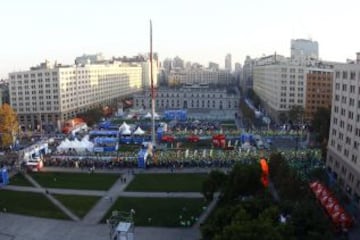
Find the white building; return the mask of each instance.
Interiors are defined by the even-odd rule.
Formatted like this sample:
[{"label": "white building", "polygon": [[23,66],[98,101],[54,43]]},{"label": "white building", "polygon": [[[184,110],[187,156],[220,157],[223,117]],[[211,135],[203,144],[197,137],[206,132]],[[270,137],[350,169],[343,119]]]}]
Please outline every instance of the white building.
[{"label": "white building", "polygon": [[310,40],[302,39],[292,39],[291,42],[291,58],[299,61],[303,61],[309,59],[313,59],[317,60],[319,57],[319,50],[318,43],[319,42]]},{"label": "white building", "polygon": [[231,55],[230,53],[226,55],[225,60],[225,70],[231,72],[232,70],[232,60]]},{"label": "white building", "polygon": [[[172,88],[162,87],[157,89],[156,96],[156,110],[162,111],[168,109],[195,109],[202,110],[230,110],[236,112],[239,106],[239,100],[240,96],[236,95],[236,93],[230,93],[225,89],[214,89],[204,86],[194,85],[196,86],[187,86],[180,88]],[[140,93],[134,94],[134,106],[138,108],[144,108],[150,110],[151,108],[151,103],[150,90],[148,89]]]},{"label": "white building", "polygon": [[97,63],[101,61],[104,61],[105,59],[102,53],[99,53],[95,54],[83,54],[82,56],[78,57],[76,57],[75,62],[75,64],[82,64],[82,65],[86,64],[90,64]]},{"label": "white building", "polygon": [[331,122],[329,135],[327,161],[326,163],[328,168],[341,187],[354,199],[359,203],[360,195],[360,122],[360,55],[358,52],[357,61],[351,64],[339,64],[334,67],[335,74],[333,84],[333,92],[331,118]]},{"label": "white building", "polygon": [[122,97],[127,96],[139,91],[142,86],[142,69],[140,65],[136,64],[125,64],[117,62],[112,62],[101,64],[71,65],[73,66],[51,65],[48,61],[27,71],[15,72],[9,74],[10,103],[18,115],[20,124],[28,128],[38,128],[45,124],[51,124],[58,127],[66,120],[74,117],[78,114],[96,106],[103,104],[108,104]]},{"label": "white building", "polygon": [[247,56],[244,62],[244,64],[242,70],[242,77],[240,82],[240,86],[242,87],[244,93],[246,93],[247,90],[253,88],[253,68],[255,64],[255,59],[251,59],[250,56]]},{"label": "white building", "polygon": [[168,85],[178,85],[191,84],[189,85],[196,84],[214,84],[227,85],[231,84],[232,79],[232,75],[228,72],[223,70],[217,70],[219,71],[214,70],[199,68],[195,68],[188,70],[182,69],[172,70],[168,76]]},{"label": "white building", "polygon": [[259,59],[256,63],[253,70],[253,89],[258,96],[259,96],[265,105],[267,111],[274,119],[278,119],[280,113],[289,111],[294,105],[305,107],[306,76],[307,72],[307,68],[303,65],[294,64],[289,60],[282,56],[278,55],[272,55],[270,56]]}]

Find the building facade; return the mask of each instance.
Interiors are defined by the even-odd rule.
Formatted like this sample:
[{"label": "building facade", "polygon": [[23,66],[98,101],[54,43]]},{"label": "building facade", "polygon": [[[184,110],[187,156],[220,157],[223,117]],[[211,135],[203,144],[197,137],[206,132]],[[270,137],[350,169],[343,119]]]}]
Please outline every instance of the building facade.
[{"label": "building facade", "polygon": [[183,69],[179,69],[170,71],[168,78],[168,85],[170,86],[183,85],[204,84],[227,85],[232,84],[232,77],[231,73],[223,70],[217,70],[219,71],[208,69],[198,68],[194,68],[189,70]]},{"label": "building facade", "polygon": [[17,113],[19,118],[19,123],[26,128],[35,129],[39,129],[46,124],[60,128],[63,122],[76,116],[77,114],[103,104],[109,104],[125,96],[128,96],[141,90],[142,84],[142,69],[140,65],[136,64],[126,64],[115,62],[111,62],[100,64],[75,65],[71,66],[53,65],[48,62],[46,62],[37,67],[33,67],[28,71],[14,72],[9,74],[10,104]]},{"label": "building facade", "polygon": [[[207,87],[195,86],[190,87],[174,88],[167,88],[167,87],[156,89],[156,111],[162,111],[168,109],[190,109],[197,110],[195,109],[208,110],[232,110],[236,111],[239,106],[239,96],[235,94],[227,92],[227,89],[212,89]],[[138,108],[143,108],[149,110],[151,109],[151,99],[150,90],[148,89],[140,93],[134,94],[134,106]]]},{"label": "building facade", "polygon": [[304,115],[305,121],[310,122],[313,118],[314,114],[316,113],[319,108],[324,108],[331,109],[332,95],[333,70],[328,65],[328,69],[324,69],[318,68],[308,69],[306,76],[306,100],[305,104]]},{"label": "building facade", "polygon": [[305,97],[306,83],[305,79],[307,71],[305,66],[291,64],[291,62],[286,60],[283,56],[276,55],[272,55],[267,57],[259,59],[254,67],[253,74],[253,90],[261,99],[267,112],[273,119],[277,120],[282,112],[285,114],[294,106],[300,106],[305,107]]},{"label": "building facade", "polygon": [[292,40],[291,41],[291,58],[294,59],[300,60],[313,59],[318,60],[319,56],[319,48],[318,43],[319,42],[305,39],[294,39]]},{"label": "building facade", "polygon": [[334,70],[333,93],[332,102],[331,121],[329,135],[327,160],[326,165],[334,178],[348,195],[359,203],[360,195],[360,122],[360,57],[356,62],[351,64],[341,64],[335,65]]},{"label": "building facade", "polygon": [[233,71],[232,70],[232,58],[230,53],[226,55],[225,60],[225,70],[229,72]]},{"label": "building facade", "polygon": [[253,68],[255,64],[255,60],[250,58],[250,56],[247,56],[244,62],[242,70],[242,77],[240,83],[241,89],[242,87],[244,94],[248,89],[252,89],[253,87]]}]

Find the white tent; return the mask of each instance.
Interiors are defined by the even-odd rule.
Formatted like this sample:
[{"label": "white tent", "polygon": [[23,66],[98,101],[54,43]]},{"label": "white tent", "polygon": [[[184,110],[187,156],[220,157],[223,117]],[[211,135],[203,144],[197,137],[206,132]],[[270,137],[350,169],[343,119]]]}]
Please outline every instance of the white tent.
[{"label": "white tent", "polygon": [[142,130],[141,127],[139,127],[132,133],[135,135],[142,135],[146,132]]},{"label": "white tent", "polygon": [[130,135],[131,133],[130,127],[127,128],[122,130],[121,134],[124,135]]},{"label": "white tent", "polygon": [[151,118],[151,114],[149,112],[143,117],[146,118]]},{"label": "white tent", "polygon": [[119,128],[120,131],[127,129],[131,128],[130,127],[126,122],[123,122],[121,126]]}]

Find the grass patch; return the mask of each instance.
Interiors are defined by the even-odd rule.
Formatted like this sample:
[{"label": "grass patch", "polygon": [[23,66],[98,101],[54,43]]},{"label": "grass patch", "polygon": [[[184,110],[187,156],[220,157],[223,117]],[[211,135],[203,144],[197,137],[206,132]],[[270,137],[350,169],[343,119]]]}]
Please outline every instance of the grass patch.
[{"label": "grass patch", "polygon": [[5,208],[7,212],[18,214],[28,215],[32,216],[48,218],[65,219],[69,219],[64,213],[50,202],[43,194],[39,193],[25,192],[21,192],[5,190],[0,190],[1,194],[0,201],[0,208],[2,212]]},{"label": "grass patch", "polygon": [[142,145],[128,144],[130,145],[126,144],[122,144],[124,143],[120,144],[118,151],[121,152],[133,152],[137,151],[136,152],[140,150],[141,146]]},{"label": "grass patch", "polygon": [[146,226],[169,227],[177,227],[184,226],[188,227],[192,226],[203,211],[206,204],[203,199],[197,198],[193,199],[185,198],[119,198],[114,204],[102,221],[105,222],[114,210],[129,212],[133,208],[135,211],[134,221],[136,226]]},{"label": "grass patch", "polygon": [[207,178],[207,174],[191,174],[193,173],[185,174],[179,174],[140,174],[136,175],[134,179],[127,187],[125,191],[133,191],[156,192],[200,192],[201,190],[203,181]]},{"label": "grass patch", "polygon": [[24,186],[32,186],[30,187],[34,186],[25,178],[23,174],[19,173],[17,173],[9,179],[9,185]]},{"label": "grass patch", "polygon": [[69,195],[64,195],[54,194],[53,196],[57,199],[73,212],[75,214],[80,218],[83,218],[96,203],[100,198],[101,197],[95,196],[89,196]]},{"label": "grass patch", "polygon": [[110,174],[96,173],[92,174],[86,173],[71,173],[49,172],[35,172],[30,175],[42,186],[48,188],[59,188],[72,189],[95,190],[108,190],[115,182],[119,178],[119,174]]}]

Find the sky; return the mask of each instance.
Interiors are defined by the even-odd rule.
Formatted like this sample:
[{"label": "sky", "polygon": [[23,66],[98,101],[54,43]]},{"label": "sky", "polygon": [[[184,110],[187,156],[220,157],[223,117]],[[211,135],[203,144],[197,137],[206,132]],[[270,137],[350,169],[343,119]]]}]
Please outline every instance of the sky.
[{"label": "sky", "polygon": [[290,57],[290,40],[298,38],[312,39],[319,42],[319,57],[324,60],[344,62],[347,58],[354,59],[356,52],[360,51],[359,12],[360,0],[344,0],[340,1],[330,0],[209,0],[101,0],[12,0],[0,2],[0,78],[7,78],[9,72],[25,70],[46,60],[60,62],[64,64],[72,64],[76,56],[101,52],[107,57],[118,56],[130,56],[149,52],[149,20],[152,19],[153,27],[153,50],[158,53],[161,60],[178,56],[187,61],[196,62],[207,66],[209,61],[216,62],[223,68],[226,53],[232,53],[232,63],[238,62],[242,63],[247,55],[254,58],[275,53]]}]

